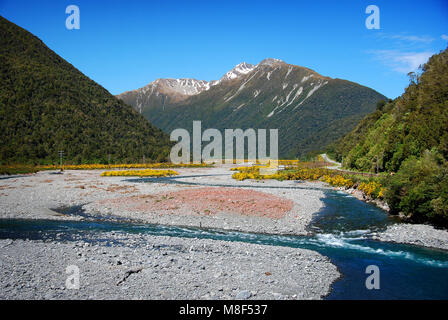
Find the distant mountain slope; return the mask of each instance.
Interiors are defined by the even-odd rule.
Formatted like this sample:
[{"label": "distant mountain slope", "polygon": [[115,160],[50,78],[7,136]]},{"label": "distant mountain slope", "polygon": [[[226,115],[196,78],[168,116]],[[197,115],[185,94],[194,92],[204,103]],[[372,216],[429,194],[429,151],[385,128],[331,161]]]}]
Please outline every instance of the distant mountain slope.
[{"label": "distant mountain slope", "polygon": [[433,56],[423,68],[421,75],[412,75],[411,83],[402,96],[384,105],[380,104],[375,112],[365,117],[353,131],[331,146],[330,151],[338,160],[344,158],[344,164],[349,167],[367,171],[397,171],[405,160],[412,156],[420,157],[425,150],[430,150],[434,148],[446,159],[448,159],[448,53],[446,49],[441,53]]},{"label": "distant mountain slope", "polygon": [[65,150],[66,159],[74,162],[89,161],[105,161],[110,153],[112,161],[138,160],[144,155],[149,159],[163,159],[169,152],[169,138],[160,130],[156,128],[129,106],[117,99],[101,86],[88,78],[52,51],[40,40],[27,31],[0,16],[0,127],[1,133],[0,162],[43,162],[57,159],[57,150]]},{"label": "distant mountain slope", "polygon": [[219,80],[210,82],[199,92],[180,97],[157,90],[149,91],[145,88],[155,85],[153,83],[141,89],[124,93],[118,97],[135,108],[153,123],[167,132],[177,128],[191,129],[193,120],[202,120],[203,128],[215,128],[219,129],[230,128],[279,128],[279,152],[282,157],[290,157],[303,156],[310,152],[319,150],[351,130],[362,117],[374,110],[377,102],[386,97],[373,90],[349,81],[325,77],[307,68],[291,65],[277,59],[265,59],[256,66],[244,63],[238,65]]}]

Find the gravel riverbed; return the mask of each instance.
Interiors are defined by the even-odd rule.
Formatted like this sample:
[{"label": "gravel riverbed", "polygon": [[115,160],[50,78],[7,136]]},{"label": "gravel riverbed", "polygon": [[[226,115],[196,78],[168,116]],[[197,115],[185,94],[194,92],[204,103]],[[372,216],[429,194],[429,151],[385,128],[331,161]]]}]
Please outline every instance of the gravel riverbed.
[{"label": "gravel riverbed", "polygon": [[[97,215],[112,216],[132,219],[150,223],[170,225],[195,226],[261,233],[307,235],[306,228],[315,213],[323,207],[324,188],[328,188],[323,183],[317,182],[282,181],[237,181],[231,178],[230,166],[213,168],[177,169],[179,176],[164,178],[100,177],[101,170],[85,171],[67,171],[62,174],[53,174],[49,172],[40,172],[36,174],[0,180],[0,218],[52,219],[81,219],[81,217],[61,215],[49,209],[82,205],[84,209]],[[240,190],[251,190],[257,194],[254,201],[262,195],[279,197],[292,203],[292,209],[277,219],[256,215],[239,214],[241,203],[247,201],[247,195],[237,193],[227,200],[233,202],[234,210],[226,206],[225,210],[215,204],[210,208],[215,210],[213,215],[203,212],[179,212],[162,211],[149,207],[144,212],[126,204],[131,203],[130,199],[174,192],[181,196],[181,191],[205,187],[212,189],[221,188]],[[196,201],[204,201],[199,196]],[[160,199],[166,202],[170,199]]]},{"label": "gravel riverbed", "polygon": [[[313,251],[300,249],[202,239],[191,239],[110,232],[99,236],[103,239],[109,239],[104,243],[91,243],[93,239],[68,242],[51,242],[20,240],[0,240],[0,299],[319,299],[329,293],[331,284],[340,276],[337,269],[328,259]],[[65,284],[73,271],[66,272],[67,266],[76,266],[79,271],[79,289],[72,289]]]},{"label": "gravel riverbed", "polygon": [[[0,240],[0,298],[5,299],[318,299],[329,293],[331,285],[340,275],[335,266],[325,257],[310,250],[225,241],[130,234],[122,232],[100,232],[69,241],[60,240]],[[177,169],[179,176],[162,178],[100,177],[101,170],[85,171],[65,171],[62,175],[47,171],[34,174],[0,178],[0,218],[68,220],[84,220],[83,216],[58,213],[55,209],[80,205],[86,212],[94,215],[128,219],[140,222],[166,225],[189,226],[259,233],[309,235],[307,228],[314,214],[324,207],[322,199],[329,187],[319,182],[283,181],[236,181],[231,178],[230,165],[211,168]],[[408,243],[437,248],[448,249],[448,232],[421,225],[397,224],[374,236],[377,240]],[[80,289],[66,289],[65,282],[68,276],[65,272],[68,265],[76,265],[80,271]],[[188,199],[182,198],[182,194],[188,195]]]},{"label": "gravel riverbed", "polygon": [[[336,268],[326,257],[309,250],[232,242],[106,232],[73,241],[11,240],[0,240],[1,259],[0,294],[1,299],[319,299],[329,293],[331,285],[340,275]],[[258,182],[232,180],[228,166],[219,168],[179,169],[180,175],[172,178],[147,179],[144,184],[140,178],[118,177],[100,177],[101,171],[67,171],[62,174],[47,172],[15,177],[4,177],[0,181],[0,218],[83,220],[83,216],[61,214],[51,209],[81,205],[85,210],[101,216],[123,217],[141,222],[175,225],[208,227],[252,232],[306,234],[305,229],[314,213],[322,207],[323,185],[318,183],[280,182],[276,181]],[[104,201],[110,199],[117,203],[129,201],[129,197],[136,198],[194,189],[207,192],[205,188],[223,190],[218,199],[231,195],[232,199],[222,207],[219,202],[210,202],[217,211],[213,214],[179,212],[175,214],[155,210],[137,211],[121,206],[104,206]],[[255,215],[260,202],[254,204],[253,214],[242,214],[240,197],[251,197],[251,189],[255,199],[273,199],[272,216]],[[76,265],[80,271],[80,290],[66,289],[65,282],[68,276],[65,272],[68,265]],[[229,188],[246,192],[229,192]]]},{"label": "gravel riverbed", "polygon": [[390,226],[383,232],[377,234],[372,238],[382,241],[394,242],[399,243],[404,243],[433,248],[448,250],[448,231],[436,229],[433,226],[420,224],[401,223]]}]

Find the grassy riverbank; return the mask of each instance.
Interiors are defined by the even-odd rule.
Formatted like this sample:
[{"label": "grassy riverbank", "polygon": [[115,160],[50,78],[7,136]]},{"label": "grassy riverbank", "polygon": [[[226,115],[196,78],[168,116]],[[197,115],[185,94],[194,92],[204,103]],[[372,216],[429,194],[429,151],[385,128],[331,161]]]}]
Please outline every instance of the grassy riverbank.
[{"label": "grassy riverbank", "polygon": [[214,166],[211,164],[202,163],[200,164],[176,164],[165,162],[167,163],[151,163],[143,164],[139,163],[135,164],[85,164],[73,165],[69,164],[61,166],[59,165],[32,165],[22,164],[4,165],[0,165],[0,174],[4,175],[25,174],[31,173],[35,173],[39,171],[50,170],[88,170],[111,169],[147,169],[170,168],[204,168]]}]

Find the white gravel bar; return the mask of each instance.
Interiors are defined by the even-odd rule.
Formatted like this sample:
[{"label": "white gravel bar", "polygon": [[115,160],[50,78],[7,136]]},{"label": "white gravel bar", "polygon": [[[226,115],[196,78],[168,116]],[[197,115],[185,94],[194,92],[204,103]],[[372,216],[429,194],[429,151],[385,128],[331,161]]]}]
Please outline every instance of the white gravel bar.
[{"label": "white gravel bar", "polygon": [[[330,292],[331,285],[340,275],[336,268],[328,259],[313,251],[301,249],[202,239],[195,239],[115,233],[111,233],[100,237],[121,242],[115,245],[94,244],[82,240],[68,243],[21,240],[0,240],[0,299],[214,299],[320,299]],[[76,266],[79,271],[79,290],[65,284],[72,272],[66,273],[67,266]]]},{"label": "white gravel bar", "polygon": [[404,243],[433,248],[448,250],[448,232],[445,230],[435,229],[433,226],[420,224],[415,224],[401,223],[390,226],[383,232],[379,233],[374,236],[374,239],[391,242]]}]

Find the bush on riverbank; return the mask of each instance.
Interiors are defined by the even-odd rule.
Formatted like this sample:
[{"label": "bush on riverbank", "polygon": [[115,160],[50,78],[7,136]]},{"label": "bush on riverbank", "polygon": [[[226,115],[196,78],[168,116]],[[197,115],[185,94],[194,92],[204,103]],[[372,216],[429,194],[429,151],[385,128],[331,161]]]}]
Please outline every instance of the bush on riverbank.
[{"label": "bush on riverbank", "polygon": [[396,214],[401,213],[410,219],[415,222],[423,222],[428,221],[436,225],[448,227],[448,164],[436,151],[428,151],[420,158],[414,157],[410,158],[403,162],[399,171],[394,175],[385,180],[387,187],[385,198],[391,209],[391,213]]},{"label": "bush on riverbank", "polygon": [[260,174],[260,168],[262,167],[256,166],[251,167],[246,167],[232,168],[231,171],[239,171],[232,175],[232,178],[239,180],[251,179],[260,180],[265,179],[288,180],[318,180],[327,175],[332,175],[331,170],[323,168],[307,168],[291,169],[279,171],[273,174]]},{"label": "bush on riverbank", "polygon": [[40,170],[36,167],[31,165],[4,165],[0,166],[0,175],[9,175],[20,174],[35,173],[39,171]]},{"label": "bush on riverbank", "polygon": [[333,176],[329,175],[325,175],[323,178],[323,180],[333,186],[349,188],[353,187],[354,183],[351,179],[349,179],[345,178],[340,175],[335,175]]},{"label": "bush on riverbank", "polygon": [[369,183],[364,182],[360,183],[357,189],[361,191],[366,195],[371,197],[372,198],[383,198],[386,191],[386,188],[382,187],[381,183],[374,181],[367,182]]},{"label": "bush on riverbank", "polygon": [[265,179],[288,180],[296,180],[323,181],[333,186],[346,189],[353,188],[357,189],[363,192],[367,197],[372,199],[383,198],[386,190],[378,180],[380,178],[372,177],[366,178],[365,176],[352,174],[344,174],[339,171],[323,168],[302,168],[279,171],[274,174],[268,175],[264,175],[260,174],[260,167],[256,166],[251,167],[246,167],[232,168],[231,171],[239,171],[232,175],[232,178],[239,180],[251,179],[260,180]]},{"label": "bush on riverbank", "polygon": [[106,171],[101,173],[101,176],[129,176],[150,177],[163,177],[175,175],[178,175],[179,173],[173,170],[159,170],[149,169],[146,169],[142,170],[124,170]]}]

